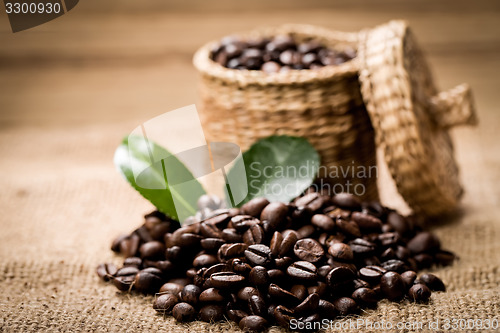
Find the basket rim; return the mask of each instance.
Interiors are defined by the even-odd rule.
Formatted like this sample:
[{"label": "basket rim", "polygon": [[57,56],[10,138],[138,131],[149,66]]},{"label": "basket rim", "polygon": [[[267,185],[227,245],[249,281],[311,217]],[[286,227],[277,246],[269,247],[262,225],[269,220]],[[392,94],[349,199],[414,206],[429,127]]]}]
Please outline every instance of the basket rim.
[{"label": "basket rim", "polygon": [[[223,66],[210,59],[210,52],[220,41],[223,37],[216,40],[213,40],[205,44],[196,51],[193,58],[193,64],[202,75],[217,80],[225,82],[237,83],[241,86],[252,85],[278,85],[294,83],[307,83],[331,79],[337,77],[357,75],[359,67],[357,57],[339,65],[334,65],[324,66],[318,69],[312,70],[292,70],[284,72],[269,74],[259,70],[250,70],[230,69]],[[353,48],[357,49],[359,38],[359,33],[346,32],[342,32],[311,25],[301,24],[285,24],[278,26],[265,26],[251,30],[227,35],[228,36],[237,36],[244,39],[259,37],[271,36],[279,34],[294,34],[306,37],[319,38],[330,41],[334,44],[339,42],[348,45]]]}]

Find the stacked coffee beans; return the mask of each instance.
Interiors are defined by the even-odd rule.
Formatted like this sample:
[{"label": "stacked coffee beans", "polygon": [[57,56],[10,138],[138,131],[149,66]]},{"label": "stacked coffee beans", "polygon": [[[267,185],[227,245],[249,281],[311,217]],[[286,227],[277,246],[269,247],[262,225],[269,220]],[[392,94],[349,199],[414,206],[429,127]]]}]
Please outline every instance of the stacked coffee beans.
[{"label": "stacked coffee beans", "polygon": [[289,35],[278,35],[271,39],[245,40],[232,36],[224,38],[219,45],[215,46],[211,53],[211,59],[223,66],[232,69],[261,70],[267,73],[274,73],[286,71],[293,69],[299,70],[304,69],[315,69],[330,65],[338,65],[350,60],[356,56],[355,51],[352,49],[341,51],[337,51],[327,48],[317,41],[312,40],[304,42],[298,43]]},{"label": "stacked coffee beans", "polygon": [[313,328],[323,319],[330,319],[356,313],[362,308],[374,308],[382,298],[397,302],[407,299],[416,302],[428,302],[432,291],[445,291],[445,286],[439,278],[431,274],[417,275],[417,271],[435,264],[448,265],[456,258],[452,253],[442,250],[439,239],[431,233],[421,230],[417,219],[403,216],[374,202],[362,202],[354,195],[343,193],[331,197],[323,193],[310,191],[289,204],[268,201],[263,198],[254,199],[237,209],[217,209],[221,202],[210,196],[200,198],[200,212],[183,226],[158,212],[147,215],[144,224],[130,235],[120,237],[113,242],[112,249],[127,256],[120,270],[111,264],[102,264],[97,269],[98,275],[106,281],[110,281],[121,291],[135,290],[148,294],[157,294],[152,308],[163,314],[171,314],[180,322],[199,320],[210,322],[227,318],[236,322],[243,330],[259,331],[273,325]]}]

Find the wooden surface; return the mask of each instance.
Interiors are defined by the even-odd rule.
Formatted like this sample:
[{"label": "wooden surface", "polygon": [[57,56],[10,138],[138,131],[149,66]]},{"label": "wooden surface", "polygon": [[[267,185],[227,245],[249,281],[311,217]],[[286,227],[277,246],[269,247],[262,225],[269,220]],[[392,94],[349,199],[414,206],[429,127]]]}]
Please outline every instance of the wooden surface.
[{"label": "wooden surface", "polygon": [[[5,180],[21,178],[35,166],[39,176],[72,170],[94,170],[112,175],[120,182],[114,172],[111,157],[120,139],[139,124],[159,114],[197,101],[197,75],[191,63],[192,53],[205,42],[236,31],[249,29],[259,25],[272,25],[290,22],[315,24],[338,30],[355,31],[397,18],[408,19],[427,54],[439,85],[444,89],[466,81],[474,89],[480,121],[479,128],[453,130],[459,163],[462,167],[462,178],[467,190],[464,206],[495,209],[499,202],[500,187],[492,185],[500,182],[500,161],[498,95],[500,81],[500,1],[381,1],[376,4],[371,1],[254,1],[249,4],[231,1],[136,1],[81,1],[74,10],[60,18],[30,30],[14,34],[10,30],[5,13],[0,14],[0,140],[1,147],[0,170]],[[85,144],[75,148],[82,153],[70,158],[62,153],[77,138],[84,138]],[[105,132],[105,143],[98,140]]]}]

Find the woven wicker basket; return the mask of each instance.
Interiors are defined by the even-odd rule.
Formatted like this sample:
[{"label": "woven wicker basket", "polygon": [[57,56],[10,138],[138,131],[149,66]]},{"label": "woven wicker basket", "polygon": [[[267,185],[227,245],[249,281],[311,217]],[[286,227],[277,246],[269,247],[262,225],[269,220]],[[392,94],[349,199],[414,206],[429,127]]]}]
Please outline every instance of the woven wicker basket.
[{"label": "woven wicker basket", "polygon": [[[337,66],[328,66],[315,70],[296,70],[270,75],[260,71],[233,70],[223,67],[210,59],[210,52],[218,40],[207,44],[197,51],[194,57],[194,64],[202,74],[200,115],[206,136],[209,141],[223,141],[237,143],[242,149],[246,149],[258,139],[275,134],[284,134],[305,137],[317,150],[321,157],[322,165],[328,168],[322,169],[324,178],[353,191],[357,184],[363,184],[363,188],[357,187],[359,194],[363,190],[365,199],[376,199],[378,195],[376,181],[376,172],[373,168],[376,163],[373,129],[361,96],[358,78],[358,66],[356,58]],[[337,32],[307,25],[285,25],[277,28],[265,28],[241,34],[241,39],[248,39],[286,34],[290,34],[296,41],[316,40],[335,50],[356,49],[358,42],[358,34]],[[352,170],[365,171],[366,178],[352,177]]]}]

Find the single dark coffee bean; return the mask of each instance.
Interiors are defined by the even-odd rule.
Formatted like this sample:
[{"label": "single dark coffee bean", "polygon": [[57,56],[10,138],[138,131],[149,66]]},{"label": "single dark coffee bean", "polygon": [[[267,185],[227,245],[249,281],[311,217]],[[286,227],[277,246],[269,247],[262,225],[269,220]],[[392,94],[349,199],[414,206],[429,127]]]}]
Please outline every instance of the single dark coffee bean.
[{"label": "single dark coffee bean", "polygon": [[247,316],[243,318],[239,321],[239,327],[244,331],[257,332],[264,331],[268,325],[268,324],[267,320],[260,316],[256,315],[250,315],[252,316]]},{"label": "single dark coffee bean", "polygon": [[132,285],[135,279],[135,275],[130,275],[132,276],[118,276],[111,280],[115,287],[121,291],[129,291],[132,287]]},{"label": "single dark coffee bean", "polygon": [[318,303],[317,311],[320,316],[327,319],[334,319],[337,315],[338,314],[337,310],[334,305],[330,302],[326,300],[322,299],[320,299]]},{"label": "single dark coffee bean", "polygon": [[436,275],[428,273],[424,274],[422,274],[419,278],[419,280],[427,286],[432,291],[446,291],[446,288],[442,280],[437,277]]},{"label": "single dark coffee bean", "polygon": [[294,231],[292,231],[283,236],[283,240],[281,244],[281,247],[279,251],[279,256],[284,256],[288,254],[294,247],[298,239],[297,233]]},{"label": "single dark coffee bean", "polygon": [[294,308],[294,313],[299,314],[311,313],[312,312],[316,310],[319,304],[320,298],[320,296],[316,293],[312,293],[307,297],[299,304]]},{"label": "single dark coffee bean", "polygon": [[200,302],[221,302],[225,300],[226,298],[222,295],[220,290],[215,288],[209,288],[204,290],[200,293],[198,298]]},{"label": "single dark coffee bean", "polygon": [[256,295],[260,295],[260,293],[256,288],[248,286],[247,286],[240,289],[237,294],[237,298],[242,301],[247,302],[250,300],[251,296]]},{"label": "single dark coffee bean", "polygon": [[98,276],[104,281],[108,281],[117,273],[117,269],[115,265],[112,263],[105,263],[99,265],[96,270]]},{"label": "single dark coffee bean", "polygon": [[387,248],[380,256],[380,258],[384,261],[393,260],[391,259],[396,259],[396,255],[395,251],[391,248]]},{"label": "single dark coffee bean", "polygon": [[248,275],[248,274],[252,268],[249,264],[242,260],[237,258],[232,260],[230,266],[234,272],[244,276]]},{"label": "single dark coffee bean", "polygon": [[373,285],[378,284],[382,275],[386,273],[388,271],[387,270],[381,267],[372,265],[373,266],[368,266],[364,267],[359,270],[359,274],[360,278],[369,283]]},{"label": "single dark coffee bean", "polygon": [[431,291],[426,285],[422,284],[415,284],[409,289],[408,293],[409,299],[415,302],[417,302],[424,303],[428,301],[431,295]]},{"label": "single dark coffee bean", "polygon": [[111,250],[114,252],[121,252],[120,250],[121,242],[129,238],[129,235],[125,234],[122,234],[114,239],[112,242],[111,246]]},{"label": "single dark coffee bean", "polygon": [[370,256],[371,255],[375,252],[376,248],[376,244],[373,243],[361,238],[357,238],[349,242],[349,245],[355,257],[359,258],[364,257]]},{"label": "single dark coffee bean", "polygon": [[299,240],[300,239],[309,238],[313,236],[313,235],[316,231],[316,228],[312,225],[308,224],[301,227],[297,230],[297,235]]},{"label": "single dark coffee bean", "polygon": [[432,255],[425,253],[418,253],[420,254],[416,254],[413,258],[416,262],[419,269],[424,269],[429,268],[431,267],[433,263],[433,259]]},{"label": "single dark coffee bean", "polygon": [[255,266],[250,270],[249,277],[249,282],[254,285],[257,286],[263,286],[268,284],[269,282],[269,277],[268,272],[266,268],[262,266]]},{"label": "single dark coffee bean", "polygon": [[132,257],[137,255],[137,253],[139,246],[140,242],[140,238],[137,234],[133,234],[128,237],[120,242],[119,247],[119,252],[122,254],[126,257]]},{"label": "single dark coffee bean", "polygon": [[407,289],[411,287],[414,283],[415,279],[416,281],[417,276],[416,272],[412,271],[406,271],[401,274],[401,276],[402,278],[405,283],[405,285]]},{"label": "single dark coffee bean", "polygon": [[232,228],[227,228],[222,231],[222,239],[230,243],[240,243],[242,240],[242,235],[237,232],[236,229]]},{"label": "single dark coffee bean", "polygon": [[402,246],[397,246],[395,253],[397,259],[403,260],[407,260],[410,256],[410,252],[406,247]]},{"label": "single dark coffee bean", "polygon": [[302,284],[298,284],[291,287],[290,292],[294,294],[300,301],[302,301],[308,296],[308,292],[307,288],[303,285]]},{"label": "single dark coffee bean", "polygon": [[396,212],[393,211],[388,214],[387,219],[388,224],[391,225],[394,230],[402,235],[405,235],[411,232],[411,227],[405,217],[404,217]]},{"label": "single dark coffee bean", "polygon": [[231,267],[233,267],[227,263],[219,263],[209,267],[204,271],[203,276],[205,278],[209,278],[212,274],[220,272],[227,272],[231,271]]},{"label": "single dark coffee bean", "polygon": [[287,303],[284,304],[291,304],[295,305],[299,303],[299,299],[292,293],[286,290],[275,284],[271,283],[268,288],[268,292],[270,296],[282,301]]},{"label": "single dark coffee bean", "polygon": [[259,295],[252,295],[250,298],[249,303],[249,307],[251,314],[261,316],[265,316],[267,312],[267,307],[263,298]]},{"label": "single dark coffee bean", "polygon": [[420,232],[413,238],[409,241],[407,246],[410,251],[414,254],[418,254],[424,252],[428,252],[426,253],[438,251],[440,247],[440,242],[438,238],[433,234],[429,232]]},{"label": "single dark coffee bean", "polygon": [[295,244],[294,249],[295,255],[300,259],[304,261],[308,261],[314,263],[320,261],[324,256],[324,250],[322,246],[315,240],[311,238],[306,238],[298,240]]},{"label": "single dark coffee bean", "polygon": [[323,230],[331,232],[335,229],[335,223],[332,218],[326,215],[322,214],[315,214],[311,219],[311,224]]},{"label": "single dark coffee bean", "polygon": [[399,244],[401,241],[401,239],[398,233],[392,232],[386,232],[378,235],[378,240],[383,247],[395,246]]},{"label": "single dark coffee bean", "polygon": [[321,297],[325,296],[328,290],[328,287],[326,283],[322,282],[317,282],[317,284],[315,285],[308,286],[307,291],[308,289],[308,294],[316,293]]},{"label": "single dark coffee bean", "polygon": [[310,222],[311,218],[314,214],[314,213],[309,207],[301,206],[295,206],[295,207],[292,212],[291,216],[292,222],[297,224],[298,225],[302,225],[307,224]]},{"label": "single dark coffee bean", "polygon": [[285,279],[286,277],[285,273],[282,270],[278,269],[270,269],[269,271],[268,269],[269,282],[273,283],[278,284],[282,283]]},{"label": "single dark coffee bean", "polygon": [[295,205],[298,207],[307,207],[312,211],[314,212],[319,210],[328,204],[330,200],[328,196],[319,195],[321,194],[314,192],[313,193],[309,193],[295,200]]},{"label": "single dark coffee bean", "polygon": [[280,228],[286,221],[288,213],[288,206],[280,202],[274,202],[267,205],[262,211],[260,218],[263,221],[267,220],[270,225],[272,230],[276,230]]},{"label": "single dark coffee bean", "polygon": [[183,289],[180,294],[180,300],[187,303],[194,305],[198,303],[200,293],[202,292],[200,287],[193,284],[187,284]]},{"label": "single dark coffee bean", "polygon": [[387,214],[387,210],[380,202],[376,201],[372,201],[368,202],[363,202],[362,205],[362,212],[378,218],[381,219],[385,219],[385,218]]},{"label": "single dark coffee bean", "polygon": [[126,257],[123,263],[123,266],[134,266],[138,268],[142,265],[142,259],[138,257],[128,257],[127,259]]},{"label": "single dark coffee bean", "polygon": [[321,265],[323,266],[318,267],[317,272],[319,277],[323,278],[322,279],[326,278],[326,277],[333,267],[327,264],[325,265]]},{"label": "single dark coffee bean", "polygon": [[358,224],[352,221],[346,220],[342,218],[338,218],[336,221],[336,225],[339,230],[348,235],[355,237],[359,237],[361,236],[361,232],[359,228]]},{"label": "single dark coffee bean", "polygon": [[248,245],[244,243],[229,243],[221,246],[218,252],[219,258],[225,259],[238,258],[243,256],[248,247]]},{"label": "single dark coffee bean", "polygon": [[348,297],[342,297],[333,301],[333,304],[338,312],[341,316],[345,316],[349,314],[353,314],[357,312],[358,308],[357,304],[352,298]]},{"label": "single dark coffee bean", "polygon": [[279,255],[283,240],[283,237],[281,233],[277,231],[275,232],[274,232],[273,236],[270,242],[271,255],[274,257],[276,257]]},{"label": "single dark coffee bean", "polygon": [[239,324],[240,321],[244,318],[248,316],[248,314],[242,310],[236,309],[228,309],[226,313],[229,319]]},{"label": "single dark coffee bean", "polygon": [[160,288],[164,282],[163,277],[163,272],[155,267],[148,267],[138,272],[135,277],[134,282],[134,288],[139,291],[145,293],[156,293]]},{"label": "single dark coffee bean", "polygon": [[[212,212],[211,216],[207,218],[202,223],[214,225],[220,229],[221,229],[227,226],[228,223],[232,216],[233,216],[231,210],[217,210]],[[200,226],[200,232],[201,230],[201,224]]]},{"label": "single dark coffee bean", "polygon": [[239,215],[235,216],[231,219],[232,227],[238,231],[239,232],[243,232],[247,230],[252,226],[260,223],[260,221],[256,218],[252,216],[248,215]]},{"label": "single dark coffee bean", "polygon": [[352,261],[354,257],[353,252],[350,247],[349,245],[342,243],[334,243],[328,248],[328,252],[335,260],[344,261]]},{"label": "single dark coffee bean", "polygon": [[256,244],[254,245],[250,245],[244,252],[245,256],[252,265],[267,266],[271,263],[271,251],[269,247],[265,245],[261,244]]},{"label": "single dark coffee bean", "polygon": [[359,212],[353,212],[351,216],[352,220],[357,223],[357,224],[361,230],[366,231],[376,231],[374,232],[380,231],[382,227],[382,223],[380,219],[367,213]]},{"label": "single dark coffee bean", "polygon": [[445,266],[451,265],[457,258],[454,254],[448,251],[444,251],[442,250],[437,253],[436,253],[434,257],[436,262],[440,265]]},{"label": "single dark coffee bean", "polygon": [[220,273],[215,273],[211,275],[209,280],[212,287],[220,289],[235,289],[242,285],[245,280],[245,277],[231,272],[218,272]]},{"label": "single dark coffee bean", "polygon": [[173,294],[167,293],[165,294],[160,295],[154,300],[153,305],[153,310],[154,308],[157,312],[166,313],[170,313],[174,307],[179,301],[178,297]]},{"label": "single dark coffee bean", "polygon": [[402,299],[405,295],[406,287],[405,282],[399,274],[395,272],[389,271],[382,276],[380,280],[380,287],[383,294],[387,298],[392,301],[398,301]]},{"label": "single dark coffee bean", "polygon": [[296,279],[303,280],[312,280],[317,279],[317,270],[315,265],[310,262],[306,261],[297,261],[289,266],[287,269],[287,274],[292,277]]},{"label": "single dark coffee bean", "polygon": [[372,289],[363,287],[364,288],[359,288],[357,289],[353,292],[351,297],[356,301],[356,303],[366,307],[375,307],[378,301],[378,298],[376,294]]},{"label": "single dark coffee bean", "polygon": [[202,235],[206,238],[222,238],[222,231],[214,224],[205,222],[200,224],[200,231]]},{"label": "single dark coffee bean", "polygon": [[276,268],[284,270],[286,270],[287,267],[292,264],[294,260],[291,257],[285,256],[286,257],[276,258],[275,261]]},{"label": "single dark coffee bean", "polygon": [[400,273],[404,272],[404,271],[408,270],[408,266],[403,261],[395,259],[392,259],[381,263],[381,267],[382,267],[388,271],[394,271]]},{"label": "single dark coffee bean", "polygon": [[348,209],[352,211],[361,211],[361,202],[358,197],[352,194],[348,193],[339,193],[332,197],[332,201],[333,203],[341,208]]},{"label": "single dark coffee bean", "polygon": [[176,295],[180,295],[178,294],[182,291],[183,287],[182,285],[177,283],[167,282],[160,287],[159,293],[166,293]]},{"label": "single dark coffee bean", "polygon": [[255,198],[251,200],[244,204],[241,208],[241,213],[247,215],[253,216],[254,217],[260,217],[262,211],[269,203],[269,202],[266,198],[260,197],[259,198]]},{"label": "single dark coffee bean", "polygon": [[202,267],[209,267],[214,265],[218,263],[219,262],[216,256],[215,255],[207,254],[202,254],[198,256],[193,260],[193,267],[194,267],[198,269]]},{"label": "single dark coffee bean", "polygon": [[200,241],[201,247],[206,250],[210,251],[214,251],[219,249],[221,245],[225,243],[226,242],[224,239],[218,238],[205,238]]},{"label": "single dark coffee bean", "polygon": [[198,246],[203,238],[202,236],[194,233],[184,233],[180,235],[178,239],[177,244],[178,245],[185,248],[194,248]]},{"label": "single dark coffee bean", "polygon": [[329,207],[325,208],[324,213],[335,221],[336,220],[340,218],[345,220],[349,220],[351,217],[351,212],[347,210],[346,210],[333,206],[334,207]]},{"label": "single dark coffee bean", "polygon": [[258,244],[259,244],[263,243],[265,236],[264,230],[263,229],[260,225],[256,224],[254,225],[253,225],[244,233],[243,238],[243,242],[244,242],[249,245]]},{"label": "single dark coffee bean", "polygon": [[118,270],[115,274],[117,276],[135,276],[139,271],[139,269],[137,267],[133,266],[127,266]]},{"label": "single dark coffee bean", "polygon": [[361,288],[369,288],[370,286],[371,285],[367,282],[361,279],[355,279],[353,282],[353,286],[354,290]]},{"label": "single dark coffee bean", "polygon": [[196,315],[196,311],[194,307],[188,303],[184,302],[182,302],[175,305],[172,310],[172,314],[175,319],[179,322],[189,322],[194,320]]},{"label": "single dark coffee bean", "polygon": [[353,281],[355,276],[352,270],[343,266],[339,266],[341,267],[336,267],[331,270],[326,277],[326,281],[328,285],[331,289],[335,291],[341,290],[347,290],[352,288]]},{"label": "single dark coffee bean", "polygon": [[294,314],[293,311],[282,305],[277,305],[274,311],[274,318],[277,323],[281,326],[288,329],[290,325],[290,321],[294,318]]}]

